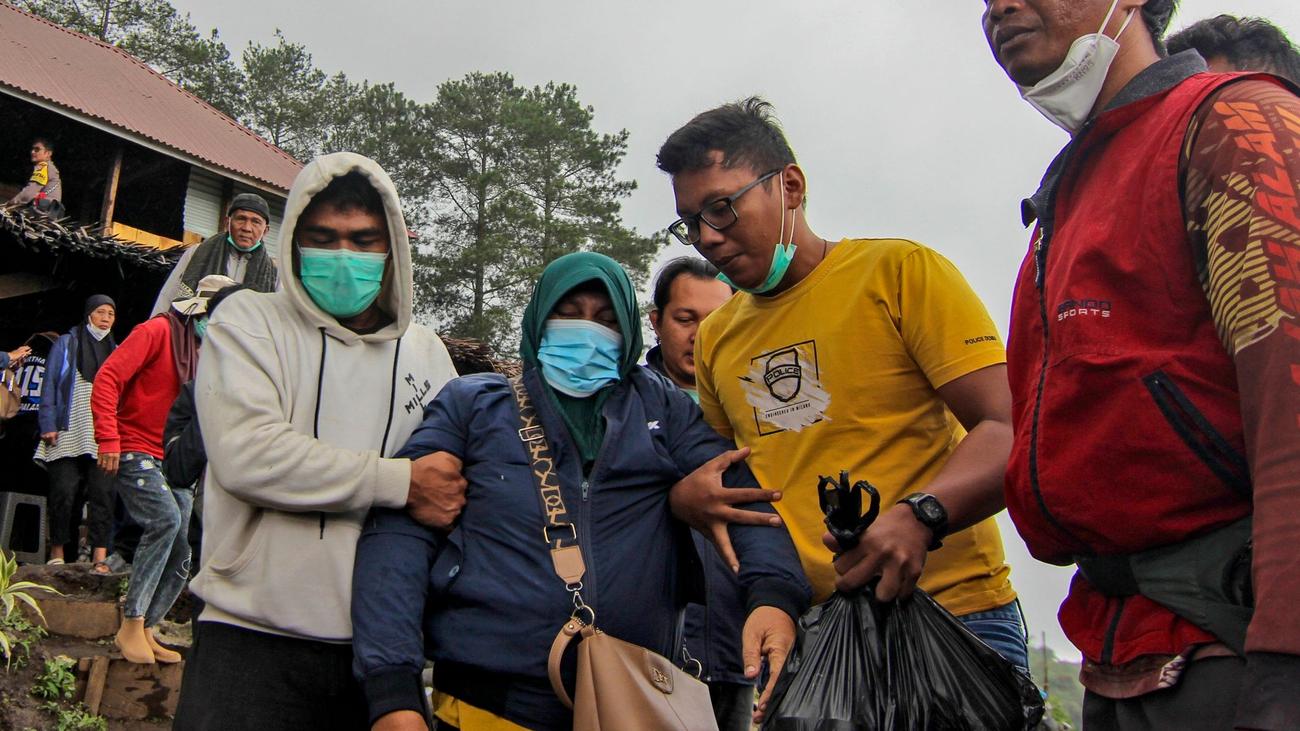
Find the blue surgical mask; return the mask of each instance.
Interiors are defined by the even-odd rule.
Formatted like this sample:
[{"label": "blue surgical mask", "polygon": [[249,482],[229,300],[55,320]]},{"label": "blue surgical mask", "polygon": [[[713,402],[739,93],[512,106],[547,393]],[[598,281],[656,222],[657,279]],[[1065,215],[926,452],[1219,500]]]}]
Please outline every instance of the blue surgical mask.
[{"label": "blue surgical mask", "polygon": [[197,319],[194,324],[194,332],[197,338],[201,341],[205,337],[208,324],[208,317],[204,316]]},{"label": "blue surgical mask", "polygon": [[553,319],[546,321],[538,352],[542,373],[548,384],[557,391],[576,398],[583,398],[591,395],[620,378],[619,365],[622,353],[623,339],[621,334],[609,328],[588,320]]},{"label": "blue surgical mask", "polygon": [[306,247],[299,249],[299,278],[312,300],[324,311],[337,317],[353,317],[365,311],[379,296],[388,256],[388,253],[360,252],[344,249],[323,249]]},{"label": "blue surgical mask", "polygon": [[785,243],[785,228],[786,209],[782,208],[781,229],[769,269],[768,275],[760,284],[752,288],[739,286],[722,273],[717,274],[717,278],[733,288],[752,294],[764,294],[775,288],[785,276],[794,257],[797,248],[793,242],[795,226],[799,209],[795,208],[790,231],[790,241]]}]

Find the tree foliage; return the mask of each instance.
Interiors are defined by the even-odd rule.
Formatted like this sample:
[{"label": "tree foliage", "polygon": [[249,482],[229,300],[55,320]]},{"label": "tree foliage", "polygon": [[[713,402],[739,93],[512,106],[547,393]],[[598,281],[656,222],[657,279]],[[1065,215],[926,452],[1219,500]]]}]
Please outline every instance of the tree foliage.
[{"label": "tree foliage", "polygon": [[626,152],[627,131],[605,136],[592,129],[592,109],[579,103],[575,87],[555,83],[523,90],[508,73],[476,74],[443,84],[431,109],[431,172],[436,244],[423,248],[419,284],[424,306],[459,336],[477,338],[502,353],[513,348],[516,321],[543,266],[561,255],[580,250],[598,250],[623,263],[636,280],[643,280],[660,241],[643,237],[621,223],[621,201],[635,189],[635,182],[618,179],[617,168]]},{"label": "tree foliage", "polygon": [[621,262],[637,283],[644,283],[651,260],[665,238],[642,236],[623,224],[621,206],[636,184],[618,176],[618,168],[627,151],[628,131],[606,134],[594,130],[594,109],[581,103],[576,87],[561,82],[523,88],[507,73],[476,73],[441,84],[434,100],[424,104],[406,96],[391,83],[354,82],[342,73],[328,74],[316,66],[310,50],[276,30],[269,44],[249,42],[236,64],[215,28],[205,35],[165,0],[18,0],[21,8],[125,50],[299,159],[306,160],[325,152],[351,150],[375,159],[389,172],[403,200],[408,225],[416,234],[416,304],[418,314],[456,336],[480,339],[499,353],[513,351],[518,318],[542,267],[557,257],[576,250],[597,250]]}]

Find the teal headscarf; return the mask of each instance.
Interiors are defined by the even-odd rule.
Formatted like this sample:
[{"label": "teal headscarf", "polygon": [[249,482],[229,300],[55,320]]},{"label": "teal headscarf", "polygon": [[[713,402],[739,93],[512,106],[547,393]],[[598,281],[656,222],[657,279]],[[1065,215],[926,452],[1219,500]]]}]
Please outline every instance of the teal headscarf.
[{"label": "teal headscarf", "polygon": [[[592,252],[577,252],[557,258],[543,270],[523,315],[520,355],[526,369],[539,369],[538,353],[547,318],[560,300],[574,288],[592,281],[599,281],[609,294],[623,337],[623,346],[619,366],[620,378],[627,376],[637,365],[643,346],[637,301],[633,284],[624,269],[611,258]],[[549,398],[562,415],[585,463],[589,464],[594,460],[603,440],[605,424],[600,410],[613,387],[607,387],[587,398],[575,398],[554,391],[542,377],[541,381]]]}]

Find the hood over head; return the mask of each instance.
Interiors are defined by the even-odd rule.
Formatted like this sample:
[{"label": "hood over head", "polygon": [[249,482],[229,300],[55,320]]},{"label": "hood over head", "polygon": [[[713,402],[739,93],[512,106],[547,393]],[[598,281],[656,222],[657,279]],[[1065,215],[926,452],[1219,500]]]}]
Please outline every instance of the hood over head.
[{"label": "hood over head", "polygon": [[115,301],[110,296],[102,294],[96,294],[89,297],[85,302],[83,309],[83,319],[87,320],[92,312],[101,306],[106,305],[113,307],[115,311],[117,307]]},{"label": "hood over head", "polygon": [[625,377],[638,363],[643,346],[639,314],[634,287],[625,270],[614,260],[604,255],[592,252],[576,252],[560,257],[552,262],[543,270],[522,317],[520,355],[527,368],[538,368],[538,353],[547,317],[564,295],[577,286],[593,280],[601,282],[609,294],[622,332],[623,347],[619,365],[620,376]]},{"label": "hood over head", "polygon": [[[346,342],[377,342],[400,338],[409,326],[412,315],[413,291],[411,256],[408,234],[396,188],[385,171],[373,160],[355,153],[339,152],[317,157],[299,172],[290,191],[282,227],[283,235],[277,258],[283,290],[307,322],[339,340]],[[378,192],[383,202],[389,233],[391,254],[378,299],[379,307],[393,318],[393,322],[374,332],[362,335],[355,333],[339,323],[338,319],[317,306],[300,282],[296,265],[297,251],[294,234],[299,218],[314,196],[323,190],[332,180],[356,171],[367,179]]]}]

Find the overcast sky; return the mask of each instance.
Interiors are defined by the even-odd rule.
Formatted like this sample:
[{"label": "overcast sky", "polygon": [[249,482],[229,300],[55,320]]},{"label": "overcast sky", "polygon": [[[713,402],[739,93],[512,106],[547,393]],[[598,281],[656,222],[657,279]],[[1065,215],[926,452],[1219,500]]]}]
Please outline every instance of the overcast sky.
[{"label": "overcast sky", "polygon": [[[1024,103],[991,58],[979,25],[983,3],[976,0],[804,0],[796,3],[767,0],[372,0],[362,3],[337,0],[172,0],[202,28],[218,27],[234,56],[250,41],[269,42],[276,27],[292,41],[305,43],[322,69],[377,81],[391,81],[417,101],[431,100],[440,82],[476,71],[509,71],[521,85],[573,82],[603,131],[629,130],[632,137],[622,173],[640,184],[626,206],[626,221],[647,233],[675,218],[670,186],[654,166],[654,154],[667,135],[695,114],[720,103],[759,93],[774,103],[810,184],[810,225],[821,236],[894,236],[918,240],[947,255],[966,274],[1005,334],[1012,281],[1029,239],[1019,222],[1018,202],[1034,190],[1045,166],[1067,138]],[[1035,562],[1002,515],[1003,536],[1034,638],[1045,632],[1054,649],[1076,658],[1054,619],[1072,571]],[[1300,5],[1294,0],[1184,0],[1174,29],[1220,12],[1268,17],[1300,39]]]}]

